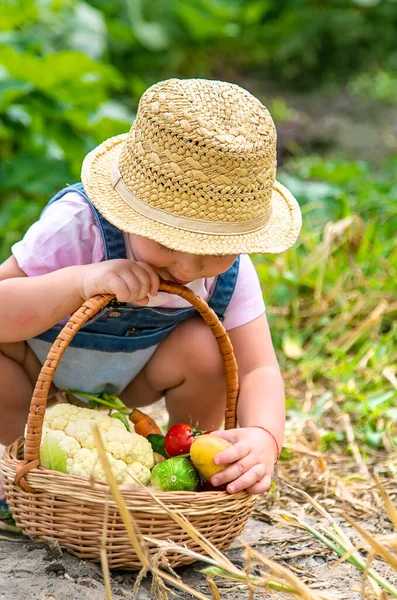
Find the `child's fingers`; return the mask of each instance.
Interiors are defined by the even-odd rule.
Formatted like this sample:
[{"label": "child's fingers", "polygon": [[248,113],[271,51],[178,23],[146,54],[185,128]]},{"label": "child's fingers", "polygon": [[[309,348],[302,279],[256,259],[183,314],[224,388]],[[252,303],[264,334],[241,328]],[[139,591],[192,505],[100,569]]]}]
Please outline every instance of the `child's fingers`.
[{"label": "child's fingers", "polygon": [[235,462],[245,457],[249,454],[250,450],[250,446],[247,442],[243,441],[242,442],[238,442],[233,445],[225,450],[217,454],[214,458],[214,463],[217,465],[223,465]]},{"label": "child's fingers", "polygon": [[271,482],[271,476],[267,474],[265,476],[253,485],[245,489],[251,494],[260,494],[265,492],[270,488]]},{"label": "child's fingers", "polygon": [[158,273],[149,265],[145,263],[139,262],[135,263],[140,266],[149,276],[150,280],[150,289],[149,291],[150,295],[155,296],[157,295],[159,286],[160,284],[160,279]]},{"label": "child's fingers", "polygon": [[150,292],[151,281],[148,273],[143,269],[135,267],[134,270],[128,271],[127,279],[130,284],[131,296],[132,301],[142,300],[147,297]]},{"label": "child's fingers", "polygon": [[252,454],[249,454],[242,459],[229,465],[222,471],[218,473],[211,478],[211,482],[215,487],[236,480],[240,477],[246,472],[250,470],[258,462],[256,457],[252,456]]},{"label": "child's fingers", "polygon": [[127,302],[130,295],[130,291],[128,286],[126,282],[120,276],[113,272],[108,278],[106,283],[108,289],[106,290],[108,293],[115,294],[118,301],[121,302]]},{"label": "child's fingers", "polygon": [[250,488],[260,481],[265,476],[266,472],[265,465],[261,464],[257,464],[252,467],[240,477],[230,483],[227,487],[227,491],[230,493],[235,493],[242,490]]},{"label": "child's fingers", "polygon": [[239,438],[238,433],[239,433],[239,429],[231,429],[229,430],[219,430],[213,431],[208,435],[211,435],[219,437],[228,441],[233,444],[237,442]]},{"label": "child's fingers", "polygon": [[140,306],[147,306],[149,302],[149,298],[147,297],[143,298],[145,299],[139,300],[135,300],[134,303]]}]

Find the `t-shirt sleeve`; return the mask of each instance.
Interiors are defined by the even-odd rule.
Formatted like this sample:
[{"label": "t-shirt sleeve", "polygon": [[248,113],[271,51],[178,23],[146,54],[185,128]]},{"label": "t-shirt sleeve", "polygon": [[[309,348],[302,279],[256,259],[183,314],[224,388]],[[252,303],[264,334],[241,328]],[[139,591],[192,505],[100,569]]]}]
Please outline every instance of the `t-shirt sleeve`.
[{"label": "t-shirt sleeve", "polygon": [[248,255],[241,255],[238,275],[234,292],[227,309],[225,313],[224,325],[227,331],[243,325],[257,318],[265,312],[265,306],[259,279],[252,261]]},{"label": "t-shirt sleeve", "polygon": [[104,256],[104,249],[100,231],[90,207],[77,192],[68,192],[65,196],[47,207],[42,214],[39,220],[30,227],[21,241],[13,245],[12,253],[21,269],[29,276],[36,276],[46,274],[65,267],[100,262]]}]

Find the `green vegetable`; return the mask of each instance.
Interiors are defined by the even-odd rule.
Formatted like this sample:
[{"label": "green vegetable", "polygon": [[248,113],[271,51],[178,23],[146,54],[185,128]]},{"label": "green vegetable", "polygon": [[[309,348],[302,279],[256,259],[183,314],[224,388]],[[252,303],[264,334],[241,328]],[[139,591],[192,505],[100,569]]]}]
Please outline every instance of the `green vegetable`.
[{"label": "green vegetable", "polygon": [[47,434],[41,446],[40,451],[40,464],[47,469],[61,472],[66,474],[67,470],[66,467],[67,465],[66,456],[56,441]]},{"label": "green vegetable", "polygon": [[0,507],[0,520],[9,525],[15,526],[16,525],[15,521],[11,512],[8,508],[1,506]]},{"label": "green vegetable", "polygon": [[[65,394],[73,396],[79,400],[85,402],[86,406],[91,409],[99,409],[103,407],[107,407],[111,410],[113,409],[123,414],[129,415],[131,413],[131,409],[124,404],[118,396],[105,393],[98,395],[71,389],[66,391]],[[89,399],[89,403],[85,401]]]},{"label": "green vegetable", "polygon": [[150,443],[152,447],[153,451],[165,457],[165,458],[169,458],[168,455],[165,450],[164,445],[165,436],[164,436],[160,434],[148,434],[147,439]]},{"label": "green vegetable", "polygon": [[110,414],[111,418],[116,418],[120,420],[125,426],[129,433],[130,432],[131,434],[131,431],[129,423],[125,415],[119,412],[115,412],[115,413]]},{"label": "green vegetable", "polygon": [[180,457],[174,457],[158,464],[152,469],[151,476],[151,483],[153,487],[161,491],[195,491],[198,487],[200,480],[198,473],[194,466],[189,459]]}]

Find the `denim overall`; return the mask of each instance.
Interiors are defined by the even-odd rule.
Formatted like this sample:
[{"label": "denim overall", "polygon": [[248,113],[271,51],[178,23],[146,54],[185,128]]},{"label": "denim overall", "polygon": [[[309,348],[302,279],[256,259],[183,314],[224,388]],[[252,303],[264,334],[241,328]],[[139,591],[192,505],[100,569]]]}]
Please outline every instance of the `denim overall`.
[{"label": "denim overall", "polygon": [[[144,307],[112,301],[82,327],[71,342],[61,361],[54,378],[55,384],[61,389],[73,388],[88,392],[99,393],[103,391],[118,393],[131,381],[146,364],[158,346],[178,324],[198,314],[193,307],[170,309]],[[47,206],[59,200],[68,192],[78,192],[90,206],[101,233],[104,249],[104,260],[127,258],[123,233],[104,218],[91,203],[85,193],[81,183],[77,183],[62,190],[51,199]],[[239,267],[239,256],[230,269],[217,277],[211,296],[207,301],[221,321],[235,289]],[[43,364],[52,343],[60,332],[62,325],[58,324],[27,342]]]}]

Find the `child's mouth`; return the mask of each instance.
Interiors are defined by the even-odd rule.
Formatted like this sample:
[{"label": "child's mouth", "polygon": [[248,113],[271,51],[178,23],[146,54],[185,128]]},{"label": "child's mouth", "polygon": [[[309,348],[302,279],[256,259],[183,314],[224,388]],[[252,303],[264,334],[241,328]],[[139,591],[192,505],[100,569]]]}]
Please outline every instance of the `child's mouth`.
[{"label": "child's mouth", "polygon": [[186,285],[190,283],[190,281],[181,280],[173,276],[169,275],[171,280],[181,285]]},{"label": "child's mouth", "polygon": [[161,268],[163,269],[157,269],[157,273],[159,274],[162,279],[170,281],[177,283],[181,285],[186,285],[192,282],[190,281],[192,280],[184,280],[177,278],[169,273],[168,270]]}]

